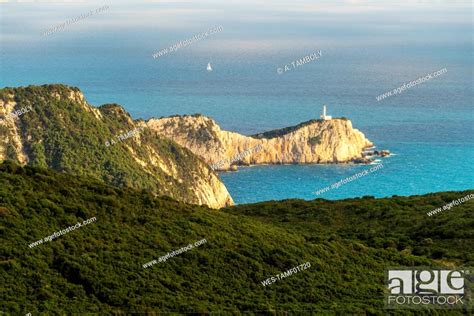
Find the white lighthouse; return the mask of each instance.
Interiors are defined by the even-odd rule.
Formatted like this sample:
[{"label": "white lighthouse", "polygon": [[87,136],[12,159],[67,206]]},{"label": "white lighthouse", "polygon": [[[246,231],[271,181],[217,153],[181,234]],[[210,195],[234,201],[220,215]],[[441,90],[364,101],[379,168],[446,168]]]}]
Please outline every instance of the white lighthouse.
[{"label": "white lighthouse", "polygon": [[332,116],[326,115],[326,105],[323,105],[323,113],[320,117],[321,119],[326,120],[331,120],[332,118]]}]

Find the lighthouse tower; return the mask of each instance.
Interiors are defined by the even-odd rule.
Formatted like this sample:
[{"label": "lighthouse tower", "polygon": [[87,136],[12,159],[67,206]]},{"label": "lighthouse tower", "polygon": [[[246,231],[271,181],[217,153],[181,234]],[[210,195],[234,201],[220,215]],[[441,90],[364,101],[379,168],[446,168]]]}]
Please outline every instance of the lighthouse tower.
[{"label": "lighthouse tower", "polygon": [[326,115],[326,105],[323,105],[323,113],[320,117],[321,119],[326,120],[331,120],[332,118],[332,116]]}]

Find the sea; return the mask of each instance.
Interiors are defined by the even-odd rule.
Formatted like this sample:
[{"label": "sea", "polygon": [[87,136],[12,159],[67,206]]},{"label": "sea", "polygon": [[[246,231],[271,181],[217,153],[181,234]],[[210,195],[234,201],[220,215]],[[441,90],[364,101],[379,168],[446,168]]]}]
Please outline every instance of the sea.
[{"label": "sea", "polygon": [[[40,35],[47,29],[99,6],[90,4],[62,10],[56,3],[54,14],[45,9],[52,5],[2,3],[0,67],[0,87],[10,87],[59,83],[80,87],[89,103],[98,106],[108,103],[120,103],[135,119],[199,113],[213,118],[223,129],[248,135],[293,125],[319,117],[324,103],[333,117],[346,117],[379,149],[388,149],[394,155],[379,159],[384,168],[319,195],[315,192],[374,166],[346,164],[269,165],[241,167],[235,172],[224,172],[219,175],[237,204],[297,198],[309,200],[317,198],[340,199],[367,196],[381,197],[418,195],[432,192],[474,189],[474,135],[472,22],[464,8],[409,8],[399,14],[363,12],[358,16],[331,11],[327,14],[296,9],[285,13],[260,6],[232,11],[228,15],[197,13],[223,9],[223,4],[199,9],[194,16],[183,3],[174,9],[171,2],[161,6],[170,12],[160,20],[154,19],[151,4],[134,6],[128,13],[126,5],[110,4],[110,9],[67,26],[64,30],[47,36]],[[151,56],[160,50],[221,25],[221,31],[155,59]],[[448,72],[378,102],[377,96],[444,68]],[[319,51],[320,58],[294,68],[291,63]],[[170,18],[181,14],[190,18],[181,20]],[[277,72],[286,65],[290,67],[285,73]],[[208,63],[212,64],[213,72],[205,71]]]}]

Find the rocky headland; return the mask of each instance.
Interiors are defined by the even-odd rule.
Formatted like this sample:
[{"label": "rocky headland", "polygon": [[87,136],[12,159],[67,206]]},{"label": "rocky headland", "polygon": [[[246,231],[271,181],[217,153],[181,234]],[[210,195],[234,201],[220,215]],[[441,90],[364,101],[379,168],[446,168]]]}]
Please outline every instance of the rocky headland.
[{"label": "rocky headland", "polygon": [[335,163],[365,163],[370,162],[365,149],[372,147],[373,143],[366,138],[363,133],[353,127],[351,121],[345,118],[339,118],[328,120],[311,120],[295,126],[271,131],[250,136],[246,136],[238,133],[222,130],[216,122],[207,116],[193,115],[175,116],[153,119],[146,122],[149,129],[164,137],[168,138],[187,148],[200,157],[214,169],[219,170],[235,170],[237,165],[280,164]]}]

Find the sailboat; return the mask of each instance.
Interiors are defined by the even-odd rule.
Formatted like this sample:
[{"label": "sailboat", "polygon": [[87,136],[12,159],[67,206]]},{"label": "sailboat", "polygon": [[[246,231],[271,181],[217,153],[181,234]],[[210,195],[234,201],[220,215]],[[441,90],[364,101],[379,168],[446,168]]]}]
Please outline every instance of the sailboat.
[{"label": "sailboat", "polygon": [[207,71],[210,72],[212,71],[211,63],[209,62],[207,66]]}]

